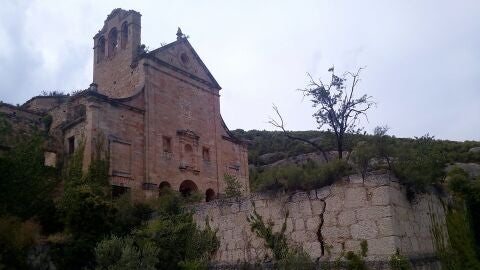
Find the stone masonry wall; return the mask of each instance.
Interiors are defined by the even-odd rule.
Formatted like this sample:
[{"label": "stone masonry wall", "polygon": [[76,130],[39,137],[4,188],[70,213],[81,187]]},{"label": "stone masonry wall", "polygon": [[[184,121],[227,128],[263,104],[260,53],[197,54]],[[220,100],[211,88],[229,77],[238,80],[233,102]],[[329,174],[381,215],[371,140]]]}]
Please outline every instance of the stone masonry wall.
[{"label": "stone masonry wall", "polygon": [[[388,175],[374,175],[363,181],[359,176],[351,176],[330,186],[308,192],[299,192],[290,195],[286,194],[277,195],[255,194],[242,198],[216,201],[195,205],[194,217],[198,225],[203,228],[207,219],[211,227],[217,230],[220,246],[215,258],[216,263],[234,264],[238,262],[249,262],[262,261],[272,254],[264,247],[264,241],[253,234],[247,221],[247,216],[251,214],[255,208],[265,221],[270,220],[274,222],[274,231],[280,230],[287,211],[290,215],[286,220],[287,224],[286,235],[291,244],[302,247],[313,259],[333,260],[339,256],[343,250],[359,250],[361,240],[367,240],[369,250],[367,260],[372,261],[387,261],[396,250],[415,258],[432,256],[435,252],[432,236],[430,232],[432,212],[438,221],[444,227],[445,217],[441,201],[434,195],[422,195],[412,204],[406,199],[405,190],[396,179]],[[323,244],[319,239],[320,233],[323,237]],[[324,222],[320,227],[322,217]]]}]

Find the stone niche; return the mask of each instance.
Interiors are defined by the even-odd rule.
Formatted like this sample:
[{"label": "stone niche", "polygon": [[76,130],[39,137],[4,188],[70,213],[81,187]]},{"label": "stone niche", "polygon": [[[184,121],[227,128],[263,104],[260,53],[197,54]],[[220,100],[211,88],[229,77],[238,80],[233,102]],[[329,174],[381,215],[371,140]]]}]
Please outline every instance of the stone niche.
[{"label": "stone niche", "polygon": [[358,176],[351,176],[330,186],[308,192],[299,192],[291,194],[257,194],[253,193],[246,197],[226,200],[220,200],[199,204],[194,207],[194,218],[199,226],[203,228],[207,219],[210,226],[217,231],[217,236],[220,241],[220,247],[214,260],[217,265],[234,265],[240,262],[260,262],[272,257],[270,251],[265,248],[264,240],[257,237],[251,232],[247,217],[255,210],[262,216],[264,221],[274,221],[274,231],[280,231],[288,209],[289,216],[286,220],[286,235],[291,245],[301,247],[315,260],[326,262],[335,260],[344,251],[360,251],[360,242],[365,239],[368,243],[368,254],[367,261],[377,269],[384,269],[390,257],[397,250],[428,269],[437,269],[438,263],[435,258],[435,250],[433,237],[431,233],[432,219],[435,219],[439,226],[445,226],[445,214],[440,199],[434,194],[420,195],[413,204],[407,200],[405,189],[392,175],[371,175],[364,181]]}]

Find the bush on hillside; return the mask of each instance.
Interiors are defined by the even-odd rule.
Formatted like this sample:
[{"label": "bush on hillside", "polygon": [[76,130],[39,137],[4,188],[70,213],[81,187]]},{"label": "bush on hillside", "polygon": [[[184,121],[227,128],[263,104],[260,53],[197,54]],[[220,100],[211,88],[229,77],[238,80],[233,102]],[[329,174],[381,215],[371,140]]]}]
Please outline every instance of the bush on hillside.
[{"label": "bush on hillside", "polygon": [[279,167],[274,167],[263,170],[255,170],[250,174],[251,188],[254,191],[278,191],[282,190],[286,191],[305,190],[317,189],[332,184],[337,180],[350,173],[351,169],[347,162],[343,160],[335,160],[325,164],[321,165],[311,162],[301,166],[291,165]]}]

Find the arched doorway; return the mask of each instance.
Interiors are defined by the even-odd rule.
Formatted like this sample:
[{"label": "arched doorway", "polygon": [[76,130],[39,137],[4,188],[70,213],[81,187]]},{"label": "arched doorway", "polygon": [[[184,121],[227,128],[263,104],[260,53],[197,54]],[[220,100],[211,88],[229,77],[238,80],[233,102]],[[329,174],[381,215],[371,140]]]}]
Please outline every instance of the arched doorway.
[{"label": "arched doorway", "polygon": [[197,186],[193,181],[189,180],[186,180],[182,182],[179,189],[179,192],[185,197],[189,196],[194,192],[198,191],[198,187]]},{"label": "arched doorway", "polygon": [[207,189],[205,194],[206,202],[212,201],[215,197],[215,193],[213,189],[209,188],[210,189]]},{"label": "arched doorway", "polygon": [[159,196],[160,196],[165,193],[169,191],[171,188],[171,184],[166,181],[164,181],[159,184]]}]

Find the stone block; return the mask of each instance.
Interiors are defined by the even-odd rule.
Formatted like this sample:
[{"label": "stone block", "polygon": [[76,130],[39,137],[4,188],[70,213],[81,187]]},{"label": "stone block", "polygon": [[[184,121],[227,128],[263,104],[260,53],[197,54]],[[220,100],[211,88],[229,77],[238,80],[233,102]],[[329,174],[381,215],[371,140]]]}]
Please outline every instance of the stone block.
[{"label": "stone block", "polygon": [[335,195],[330,197],[329,197],[325,200],[326,204],[326,207],[328,211],[337,211],[337,212],[343,209],[344,205],[345,202],[346,204],[346,199],[342,198],[341,196]]},{"label": "stone block", "polygon": [[355,184],[363,184],[364,181],[361,175],[350,175],[349,177],[348,175],[349,181],[350,183]]},{"label": "stone block", "polygon": [[367,207],[356,209],[356,216],[358,220],[377,220],[384,217],[388,217],[392,216],[392,210],[390,206],[369,206],[371,207]]},{"label": "stone block", "polygon": [[240,209],[240,205],[238,203],[235,203],[231,204],[230,208],[230,212],[234,214],[237,214],[238,213]]},{"label": "stone block", "polygon": [[301,212],[299,207],[299,203],[297,202],[290,202],[286,204],[286,208],[288,211],[290,217],[295,217],[293,218],[299,217],[301,216]]},{"label": "stone block", "polygon": [[345,207],[348,208],[355,208],[362,207],[367,205],[366,190],[366,189],[362,187],[358,187],[356,188],[349,188],[345,190]]},{"label": "stone block", "polygon": [[380,186],[387,185],[391,182],[391,178],[388,174],[385,174],[381,175],[369,175],[366,180],[365,179],[364,185],[368,187],[375,187]]},{"label": "stone block", "polygon": [[324,226],[334,226],[338,225],[336,214],[337,214],[336,212],[326,211],[323,216],[324,218]]},{"label": "stone block", "polygon": [[293,231],[290,237],[293,242],[298,243],[303,243],[307,241],[307,239],[305,231]]},{"label": "stone block", "polygon": [[342,239],[346,239],[350,237],[350,233],[348,228],[346,227],[326,227],[322,228],[322,234],[325,239],[331,239],[335,240]]},{"label": "stone block", "polygon": [[308,193],[304,192],[297,192],[293,194],[290,199],[291,202],[303,202],[308,200]]},{"label": "stone block", "polygon": [[372,190],[372,204],[375,205],[388,205],[390,202],[390,188],[387,186],[382,186]]},{"label": "stone block", "polygon": [[308,242],[303,244],[303,250],[309,254],[311,258],[315,260],[316,259],[322,256],[321,253],[321,247],[319,242],[317,241],[315,242]]},{"label": "stone block", "polygon": [[294,220],[295,224],[295,231],[301,231],[305,230],[305,221],[303,219],[299,218]]},{"label": "stone block", "polygon": [[[287,218],[286,223],[286,231],[284,232],[289,233],[293,232],[294,228],[294,219],[290,217],[291,218]],[[283,219],[282,221],[277,224],[282,224],[279,226],[283,226]]]},{"label": "stone block", "polygon": [[377,226],[373,220],[363,220],[365,221],[361,221],[356,224],[351,225],[350,229],[352,238],[356,240],[371,239],[377,237],[378,233],[378,229]]},{"label": "stone block", "polygon": [[357,221],[354,210],[344,210],[338,214],[338,224],[341,226],[348,226],[357,222]]},{"label": "stone block", "polygon": [[380,236],[391,236],[395,235],[393,220],[393,217],[385,217],[387,218],[382,218],[377,221],[378,227],[379,232]]},{"label": "stone block", "polygon": [[258,200],[254,201],[255,208],[257,209],[266,207],[266,200]]},{"label": "stone block", "polygon": [[311,217],[306,220],[306,229],[310,231],[316,231],[318,229],[320,221],[320,218],[318,217]]},{"label": "stone block", "polygon": [[315,215],[319,215],[325,209],[323,209],[325,206],[325,202],[318,200],[313,200],[309,203],[311,204],[312,214]]},{"label": "stone block", "polygon": [[316,195],[318,199],[324,199],[328,196],[331,195],[331,187],[329,186],[327,186],[320,189],[317,189],[316,191]]},{"label": "stone block", "polygon": [[390,256],[390,255],[395,253],[396,249],[399,245],[396,240],[396,236],[390,236],[386,237],[383,237],[375,239],[369,239],[368,242],[368,248],[369,250],[368,255],[386,255]]},{"label": "stone block", "polygon": [[361,240],[347,240],[345,243],[345,248],[348,252],[349,251],[357,252],[361,250],[360,246]]},{"label": "stone block", "polygon": [[299,211],[302,217],[304,217],[312,215],[312,213],[311,204],[309,200],[305,200],[305,201],[298,202],[298,205]]},{"label": "stone block", "polygon": [[226,230],[223,235],[225,241],[228,242],[233,240],[233,234],[232,230]]}]

